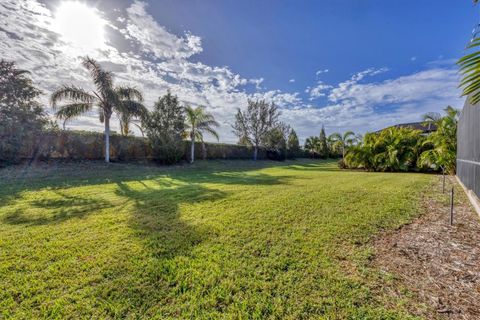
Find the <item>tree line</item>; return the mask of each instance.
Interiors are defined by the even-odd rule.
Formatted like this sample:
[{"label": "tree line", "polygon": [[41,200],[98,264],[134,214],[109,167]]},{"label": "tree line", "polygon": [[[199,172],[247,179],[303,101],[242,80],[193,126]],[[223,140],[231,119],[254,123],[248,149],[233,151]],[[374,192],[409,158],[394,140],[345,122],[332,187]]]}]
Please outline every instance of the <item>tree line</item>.
[{"label": "tree line", "polygon": [[[455,173],[456,151],[456,134],[459,111],[451,107],[446,107],[444,116],[433,113],[425,115],[424,123],[437,127],[436,131],[426,136],[420,131],[407,128],[389,128],[376,133],[368,133],[363,137],[352,132],[334,133],[328,136],[322,126],[319,135],[308,137],[302,149],[295,130],[279,119],[281,113],[275,104],[264,100],[248,100],[246,109],[237,109],[232,129],[238,140],[238,144],[252,147],[252,158],[256,161],[260,149],[266,152],[269,159],[279,160],[307,156],[315,158],[340,158],[340,167],[379,171],[440,170],[450,173]],[[110,121],[113,114],[118,116],[121,135],[132,134],[131,126],[136,126],[149,141],[156,161],[167,164],[175,163],[184,157],[185,140],[190,141],[190,161],[194,162],[196,141],[205,149],[205,136],[210,135],[218,140],[219,136],[216,130],[219,126],[213,115],[207,112],[204,106],[193,107],[182,104],[176,96],[169,92],[159,98],[150,110],[145,107],[142,93],[137,88],[115,85],[113,74],[105,70],[93,59],[86,57],[81,62],[89,72],[95,89],[90,91],[71,85],[65,85],[52,93],[50,101],[56,117],[64,123],[83,114],[96,110],[100,121],[105,126],[105,161],[110,161],[109,149]],[[50,120],[38,101],[41,92],[32,83],[28,71],[17,69],[13,63],[0,59],[0,160],[13,162],[18,158],[18,153],[23,143],[34,140],[45,130],[58,129],[57,123]]]},{"label": "tree line", "polygon": [[[100,122],[104,125],[105,147],[105,161],[110,162],[110,131],[111,118],[115,114],[119,120],[120,134],[125,135],[132,134],[132,126],[137,127],[150,142],[155,159],[164,164],[177,163],[184,155],[184,140],[190,141],[190,161],[194,162],[196,141],[205,149],[204,136],[209,135],[219,140],[219,136],[216,130],[219,126],[213,115],[206,111],[204,106],[193,107],[189,105],[183,105],[178,98],[169,91],[158,99],[150,111],[144,104],[143,93],[136,88],[114,84],[114,74],[103,69],[97,61],[88,57],[83,57],[82,64],[88,71],[95,90],[88,90],[72,85],[63,85],[51,94],[50,103],[57,119],[63,122],[64,129],[67,122],[84,114],[96,111]],[[42,92],[33,85],[28,71],[17,69],[13,62],[0,60],[0,160],[11,162],[18,161],[20,147],[24,142],[33,140],[45,130],[58,129],[58,124],[50,119],[38,101]],[[296,133],[287,124],[277,121],[280,113],[276,106],[263,100],[248,100],[247,110],[243,111],[239,108],[232,129],[239,139],[239,144],[252,147],[254,160],[256,161],[259,148],[265,148],[270,158],[279,160],[299,156],[301,151]]]},{"label": "tree line", "polygon": [[319,136],[311,136],[306,139],[304,147],[305,152],[313,158],[344,158],[347,151],[350,147],[358,143],[362,139],[362,135],[357,135],[352,131],[348,131],[341,133],[336,132],[331,134],[327,137],[324,127],[322,126]]}]

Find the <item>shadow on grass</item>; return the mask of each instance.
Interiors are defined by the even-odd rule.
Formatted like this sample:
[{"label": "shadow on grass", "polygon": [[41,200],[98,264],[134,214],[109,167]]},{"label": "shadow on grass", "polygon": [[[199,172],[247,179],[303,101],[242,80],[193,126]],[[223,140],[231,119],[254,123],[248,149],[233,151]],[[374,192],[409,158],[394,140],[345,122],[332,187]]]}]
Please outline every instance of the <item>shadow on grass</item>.
[{"label": "shadow on grass", "polygon": [[82,218],[90,214],[99,210],[112,207],[113,205],[107,201],[94,198],[85,198],[78,196],[68,195],[57,190],[53,190],[55,197],[51,198],[39,199],[29,202],[29,207],[27,210],[23,209],[17,209],[11,213],[7,213],[2,219],[2,221],[9,224],[18,225],[22,224],[29,225],[42,225],[59,223],[72,218]]},{"label": "shadow on grass", "polygon": [[226,197],[227,193],[219,190],[207,188],[196,184],[170,186],[170,187],[153,188],[143,186],[139,189],[133,188],[126,183],[118,181],[116,195],[126,198],[133,204],[133,208],[130,223],[137,236],[143,240],[146,247],[154,258],[169,258],[178,255],[186,255],[192,247],[206,239],[209,233],[206,229],[200,226],[195,226],[181,219],[179,206],[184,203],[196,203],[206,201],[214,201]]},{"label": "shadow on grass", "polygon": [[297,164],[290,164],[285,167],[287,169],[302,171],[316,171],[337,172],[348,172],[346,171],[340,170],[333,160],[317,160],[320,162],[316,163],[311,163],[307,164],[303,163]]},{"label": "shadow on grass", "polygon": [[[114,164],[110,167],[102,165],[97,169],[94,162],[89,170],[79,169],[73,164],[66,164],[58,170],[53,170],[42,175],[30,177],[23,177],[15,174],[15,170],[11,170],[7,175],[0,174],[0,208],[7,206],[12,202],[18,200],[19,193],[30,192],[46,188],[59,191],[63,189],[83,186],[134,181],[153,180],[166,184],[163,178],[169,178],[195,184],[201,183],[224,184],[255,185],[271,185],[288,183],[289,176],[277,176],[254,171],[271,167],[289,167],[284,163],[280,163],[268,161],[263,162],[243,161],[210,161],[198,165],[188,166],[160,167],[139,165],[135,166],[131,165]],[[38,206],[55,206],[53,202],[46,201],[37,203]],[[74,205],[74,199],[66,199],[58,201],[64,201],[65,206]],[[68,212],[59,212],[64,216],[68,216]],[[306,165],[299,162],[296,167]],[[85,204],[89,199],[83,199]],[[78,198],[77,202],[82,200]]]}]

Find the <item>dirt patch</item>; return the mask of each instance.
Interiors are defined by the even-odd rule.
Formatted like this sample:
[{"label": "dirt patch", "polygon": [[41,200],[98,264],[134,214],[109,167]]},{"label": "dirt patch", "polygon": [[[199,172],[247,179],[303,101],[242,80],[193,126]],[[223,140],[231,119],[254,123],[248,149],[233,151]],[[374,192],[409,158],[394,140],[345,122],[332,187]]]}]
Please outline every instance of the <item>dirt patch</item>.
[{"label": "dirt patch", "polygon": [[384,234],[375,241],[375,255],[373,259],[373,265],[387,275],[393,276],[393,280],[386,281],[381,285],[381,289],[386,295],[401,298],[405,297],[404,289],[414,294],[413,299],[419,303],[407,304],[406,308],[412,313],[430,319],[480,319],[480,219],[470,204],[465,194],[453,177],[449,177],[447,181],[447,191],[454,185],[455,191],[454,224],[450,227],[450,210],[449,191],[442,195],[442,185],[441,178],[423,198],[422,203],[423,215],[398,230]]}]

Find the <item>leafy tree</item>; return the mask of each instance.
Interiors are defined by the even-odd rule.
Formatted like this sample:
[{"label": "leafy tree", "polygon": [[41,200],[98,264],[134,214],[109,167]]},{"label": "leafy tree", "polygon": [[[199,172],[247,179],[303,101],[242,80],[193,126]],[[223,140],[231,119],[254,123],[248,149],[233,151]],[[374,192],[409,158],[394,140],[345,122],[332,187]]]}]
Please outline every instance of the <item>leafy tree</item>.
[{"label": "leafy tree", "polygon": [[185,120],[184,109],[180,104],[177,97],[169,92],[158,100],[154,106],[152,111],[147,112],[142,118],[142,126],[146,135],[150,142],[155,159],[160,162],[166,164],[172,164],[177,162],[184,156],[184,143],[182,137],[185,127]]},{"label": "leafy tree", "polygon": [[294,129],[291,129],[288,136],[287,143],[287,147],[288,157],[293,158],[297,157],[300,153],[300,151],[301,151],[298,137]]},{"label": "leafy tree", "polygon": [[29,72],[25,70],[17,69],[14,62],[10,62],[2,59],[0,62],[0,161],[5,162],[18,162],[21,145],[25,145],[26,141],[34,141],[41,135],[41,131],[49,124],[46,115],[37,100],[42,91],[35,88],[29,76]]},{"label": "leafy tree", "polygon": [[437,130],[433,132],[427,137],[423,143],[423,146],[428,148],[421,155],[418,161],[419,167],[423,167],[440,169],[450,174],[454,174],[456,167],[457,135],[457,128],[459,115],[459,111],[450,106],[444,108],[446,115],[442,117],[440,114],[428,114],[424,116],[425,122],[436,126]]},{"label": "leafy tree", "polygon": [[239,139],[243,139],[248,142],[248,144],[254,147],[254,152],[253,159],[257,160],[258,149],[262,144],[268,132],[277,125],[279,114],[278,108],[273,103],[269,104],[264,100],[248,100],[247,110],[243,111],[239,108],[237,112],[235,124],[233,126],[233,131]]},{"label": "leafy tree", "polygon": [[347,152],[345,158],[345,164],[351,168],[363,168],[368,170],[381,171],[406,171],[415,169],[417,160],[422,150],[422,146],[424,138],[419,130],[414,130],[410,128],[401,128],[394,127],[383,130],[379,133],[370,133],[366,134],[363,140],[359,145],[351,147]]},{"label": "leafy tree", "polygon": [[287,124],[282,122],[278,122],[276,126],[269,131],[265,136],[262,142],[262,146],[263,145],[267,151],[268,158],[275,160],[285,160],[287,153],[287,142],[288,134],[290,131],[290,126]]},{"label": "leafy tree", "polygon": [[329,149],[326,135],[324,127],[322,125],[322,128],[320,132],[318,143],[318,152],[320,157],[323,158],[327,158],[329,154]]},{"label": "leafy tree", "polygon": [[201,106],[194,108],[187,106],[185,109],[186,120],[185,125],[185,135],[189,137],[191,142],[191,158],[190,162],[193,163],[194,162],[195,142],[196,140],[201,141],[203,146],[204,142],[203,136],[205,132],[213,136],[218,140],[219,138],[218,134],[213,127],[219,127],[219,124],[210,113],[207,113],[205,107]]},{"label": "leafy tree", "polygon": [[332,143],[332,147],[335,149],[339,149],[341,150],[342,158],[344,160],[347,148],[353,145],[355,140],[355,136],[354,132],[350,131],[346,131],[343,135],[339,133],[334,133],[329,136],[329,141],[333,142]]},{"label": "leafy tree", "polygon": [[[89,72],[95,86],[95,91],[90,92],[84,89],[73,86],[64,86],[53,93],[51,97],[51,104],[56,113],[57,118],[66,120],[77,117],[85,113],[91,111],[95,106],[98,109],[100,122],[104,123],[105,127],[105,161],[109,163],[110,159],[109,137],[110,135],[110,118],[115,111],[121,120],[124,130],[128,132],[126,128],[128,122],[122,122],[126,120],[125,115],[142,115],[146,109],[141,103],[143,100],[142,94],[136,88],[119,86],[114,87],[112,73],[102,69],[98,62],[88,57],[82,59],[82,64]],[[63,100],[67,100],[67,104],[59,107],[57,103]]]},{"label": "leafy tree", "polygon": [[282,130],[278,127],[274,127],[266,134],[263,140],[263,145],[266,149],[268,158],[274,160],[285,160],[286,156],[286,141],[283,134]]}]

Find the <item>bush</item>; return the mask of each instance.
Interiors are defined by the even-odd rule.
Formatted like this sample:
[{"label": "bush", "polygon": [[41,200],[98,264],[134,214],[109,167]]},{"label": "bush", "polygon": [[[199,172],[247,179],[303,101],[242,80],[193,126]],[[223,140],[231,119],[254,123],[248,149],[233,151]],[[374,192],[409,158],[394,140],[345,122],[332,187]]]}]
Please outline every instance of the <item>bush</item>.
[{"label": "bush", "polygon": [[344,159],[339,159],[337,163],[339,168],[342,169],[347,169],[348,167],[345,162]]},{"label": "bush", "polygon": [[423,142],[425,138],[422,136],[421,131],[408,128],[401,128],[393,127],[384,130],[378,133],[372,133],[366,134],[363,140],[359,145],[351,147],[348,151],[345,157],[345,165],[350,168],[362,168],[371,171],[406,171],[419,170],[416,165],[417,160],[424,149]]}]

